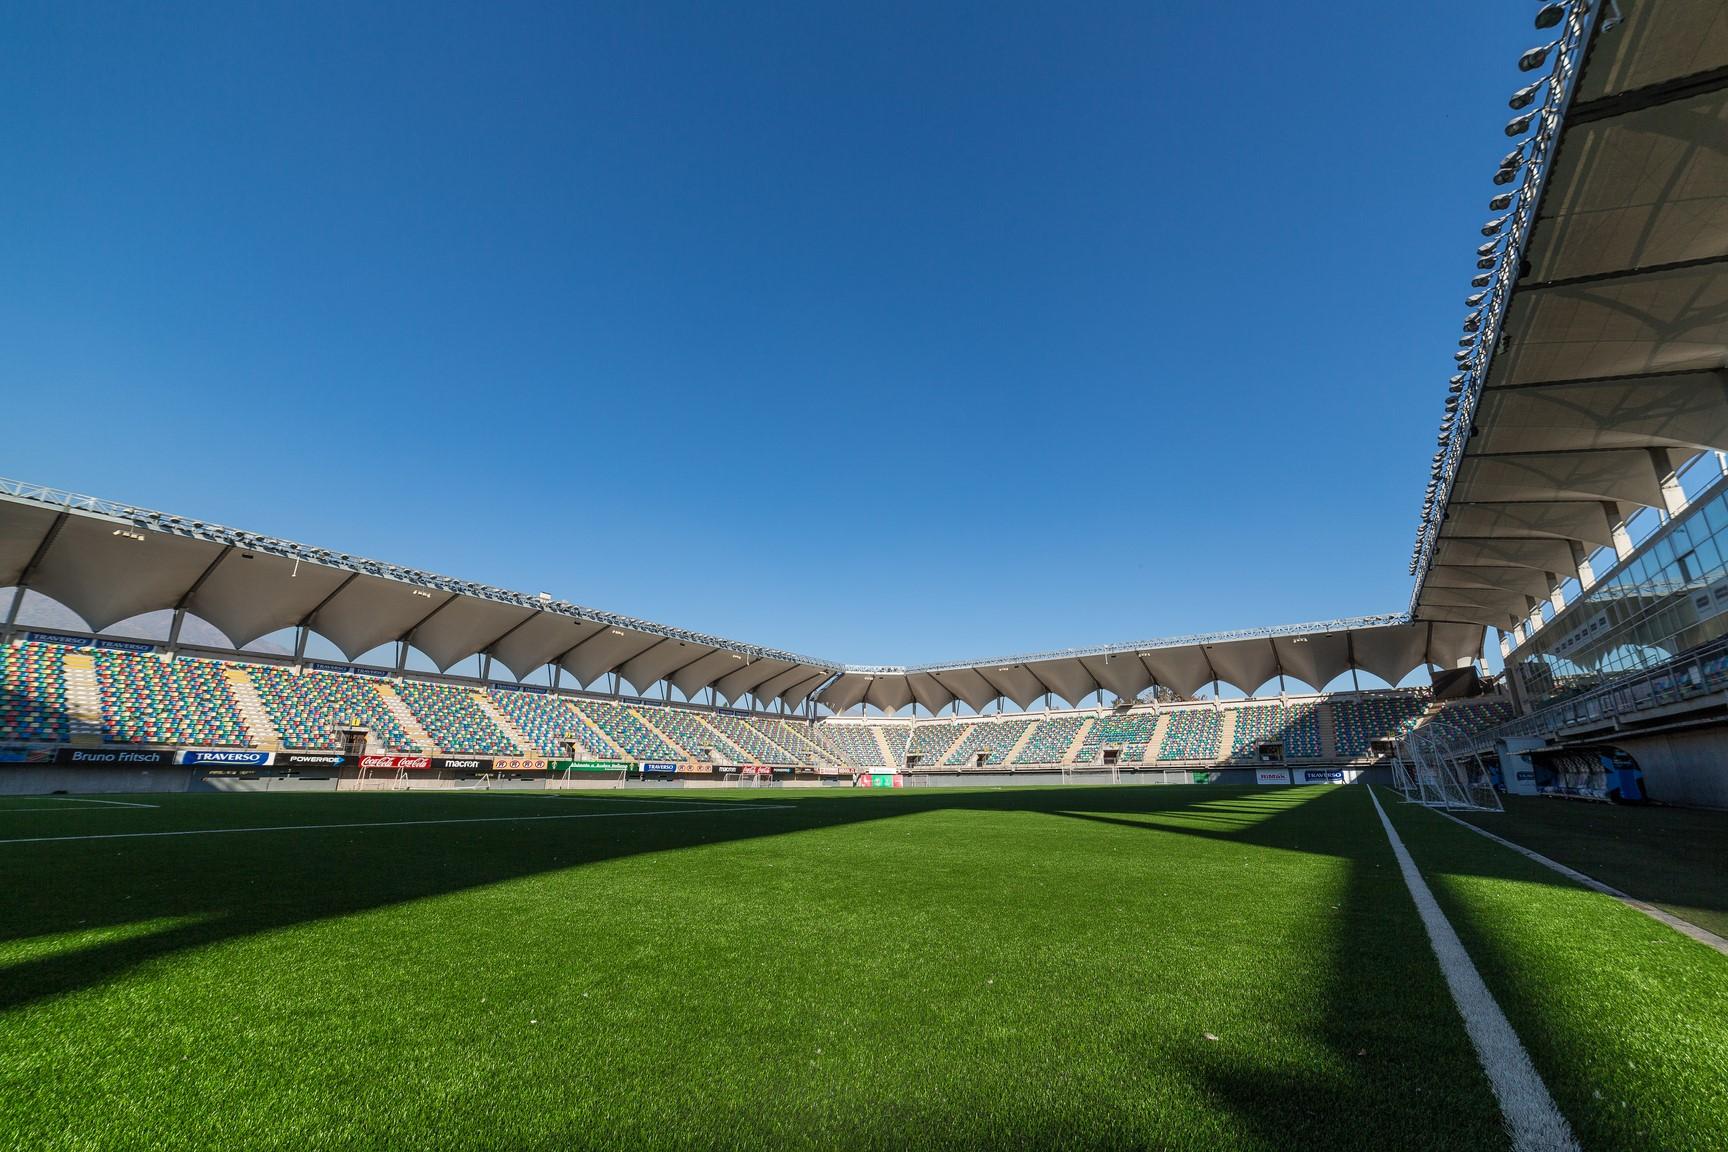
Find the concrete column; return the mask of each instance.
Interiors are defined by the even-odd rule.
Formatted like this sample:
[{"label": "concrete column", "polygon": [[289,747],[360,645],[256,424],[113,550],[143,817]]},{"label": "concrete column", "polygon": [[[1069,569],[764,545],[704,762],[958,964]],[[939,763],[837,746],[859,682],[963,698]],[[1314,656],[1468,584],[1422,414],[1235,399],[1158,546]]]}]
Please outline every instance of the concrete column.
[{"label": "concrete column", "polygon": [[1615,522],[1612,528],[1612,536],[1614,551],[1618,560],[1623,560],[1632,554],[1634,549],[1624,519]]},{"label": "concrete column", "polygon": [[1544,622],[1542,618],[1540,603],[1536,603],[1532,608],[1528,617],[1528,631],[1532,636],[1543,627]]},{"label": "concrete column", "polygon": [[1580,541],[1569,541],[1581,589],[1581,593],[1588,590],[1595,582],[1595,578],[1587,549]]},{"label": "concrete column", "polygon": [[1661,491],[1665,511],[1668,517],[1676,516],[1686,508],[1686,499],[1678,477],[1678,468],[1680,461],[1677,454],[1667,449],[1653,448],[1648,450],[1654,471]]},{"label": "concrete column", "polygon": [[1499,651],[1504,661],[1510,654],[1512,647],[1507,635],[1503,630],[1498,630],[1498,639]]},{"label": "concrete column", "polygon": [[1546,573],[1547,578],[1551,581],[1551,590],[1549,601],[1556,615],[1566,607],[1563,588],[1563,582],[1560,576],[1554,573]]}]

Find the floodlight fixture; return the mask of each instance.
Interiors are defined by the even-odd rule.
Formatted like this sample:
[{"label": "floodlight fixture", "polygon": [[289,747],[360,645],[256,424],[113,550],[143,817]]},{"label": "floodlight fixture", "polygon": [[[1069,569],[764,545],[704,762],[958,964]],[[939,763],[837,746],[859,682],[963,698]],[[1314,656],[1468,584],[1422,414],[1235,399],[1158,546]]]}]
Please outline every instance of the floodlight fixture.
[{"label": "floodlight fixture", "polygon": [[1492,280],[1492,276],[1483,274],[1481,275],[1473,276],[1470,282],[1472,287],[1479,288],[1487,288]]},{"label": "floodlight fixture", "polygon": [[1518,60],[1518,67],[1520,71],[1529,72],[1541,67],[1546,61],[1551,51],[1560,45],[1561,41],[1557,40],[1526,51]]},{"label": "floodlight fixture", "polygon": [[1491,211],[1503,212],[1509,209],[1516,194],[1515,192],[1506,192],[1494,196],[1489,202],[1489,207]]},{"label": "floodlight fixture", "polygon": [[1516,91],[1508,101],[1509,107],[1515,111],[1520,111],[1532,105],[1543,88],[1551,82],[1545,78]]},{"label": "floodlight fixture", "polygon": [[1568,6],[1564,3],[1549,3],[1539,10],[1534,20],[1534,26],[1541,31],[1558,25],[1565,16]]},{"label": "floodlight fixture", "polygon": [[1478,308],[1483,304],[1487,296],[1486,291],[1474,293],[1466,298],[1466,306],[1472,308]]},{"label": "floodlight fixture", "polygon": [[1508,122],[1504,130],[1507,137],[1517,137],[1528,131],[1535,117],[1536,112],[1529,112]]}]

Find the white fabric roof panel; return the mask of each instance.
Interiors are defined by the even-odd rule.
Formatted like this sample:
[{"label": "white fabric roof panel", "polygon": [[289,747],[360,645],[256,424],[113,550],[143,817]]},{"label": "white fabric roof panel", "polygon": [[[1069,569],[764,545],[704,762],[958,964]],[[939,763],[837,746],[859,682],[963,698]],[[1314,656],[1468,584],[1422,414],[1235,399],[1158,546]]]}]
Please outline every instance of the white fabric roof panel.
[{"label": "white fabric roof panel", "polygon": [[605,625],[540,611],[491,645],[491,656],[520,679],[526,679],[530,673],[556,662],[579,643],[603,630]]},{"label": "white fabric roof panel", "polygon": [[95,632],[140,613],[174,607],[223,550],[223,545],[158,533],[133,533],[145,539],[115,533],[133,532],[129,526],[101,517],[74,515],[67,518],[30,579],[30,587],[75,611]]},{"label": "white fabric roof panel", "polygon": [[1270,639],[1254,639],[1206,646],[1205,653],[1211,666],[1221,680],[1234,686],[1245,693],[1251,693],[1275,677],[1278,672],[1277,654]]},{"label": "white fabric roof panel", "polygon": [[0,588],[15,587],[61,513],[59,509],[9,499],[0,500],[4,513],[0,518]]},{"label": "white fabric roof panel", "polygon": [[1329,632],[1300,637],[1277,637],[1273,641],[1283,673],[1319,690],[1351,668],[1349,632]]},{"label": "white fabric roof panel", "polygon": [[299,625],[309,613],[334,592],[351,574],[338,570],[303,564],[279,556],[236,549],[223,558],[190,596],[186,609],[218,629],[238,647],[276,631]]}]

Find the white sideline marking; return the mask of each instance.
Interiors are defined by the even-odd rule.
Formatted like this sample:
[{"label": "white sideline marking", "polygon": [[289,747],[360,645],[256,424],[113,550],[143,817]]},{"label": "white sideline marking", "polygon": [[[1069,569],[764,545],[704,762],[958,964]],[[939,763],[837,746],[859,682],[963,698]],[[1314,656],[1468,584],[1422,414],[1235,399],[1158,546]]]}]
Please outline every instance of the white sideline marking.
[{"label": "white sideline marking", "polygon": [[634,816],[658,816],[702,812],[779,810],[796,807],[790,804],[772,804],[752,805],[729,803],[718,805],[664,807],[630,812],[604,812],[535,816],[470,817],[393,821],[354,822],[281,826],[266,826],[101,834],[69,835],[3,839],[1,845],[71,841],[198,836],[203,835],[273,832],[485,823],[563,821],[592,818],[614,818]]},{"label": "white sideline marking", "polygon": [[1572,868],[1436,808],[1441,815],[1470,830],[1549,868],[1583,886],[1608,896],[1721,953],[1728,956],[1728,940],[1662,909],[1633,897]]},{"label": "white sideline marking", "polygon": [[[80,804],[90,804],[135,809],[159,809],[160,805],[140,803],[108,801],[80,797],[58,796],[34,796],[33,800],[53,801]],[[18,813],[52,811],[62,812],[76,811],[80,809],[63,809],[52,807],[11,808],[0,807],[0,817]]]},{"label": "white sideline marking", "polygon": [[160,805],[135,802],[122,802],[74,796],[58,797],[49,796],[42,799],[57,800],[63,802],[102,805],[126,808],[149,809],[157,809]]},{"label": "white sideline marking", "polygon": [[1494,999],[1423,878],[1370,786],[1368,791],[1428,935],[1451,994],[1497,1100],[1516,1152],[1578,1152],[1580,1145],[1537,1072],[1510,1023]]}]

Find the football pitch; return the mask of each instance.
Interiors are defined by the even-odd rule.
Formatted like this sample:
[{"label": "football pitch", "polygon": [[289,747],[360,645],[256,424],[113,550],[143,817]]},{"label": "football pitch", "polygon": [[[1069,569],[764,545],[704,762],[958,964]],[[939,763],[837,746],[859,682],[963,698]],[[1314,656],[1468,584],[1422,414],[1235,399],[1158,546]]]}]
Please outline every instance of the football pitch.
[{"label": "football pitch", "polygon": [[[649,1146],[1506,1149],[1512,1137],[1365,785],[1260,790],[1178,786],[847,792],[212,794],[0,799],[0,1148],[527,1148]],[[1582,1148],[1728,1148],[1728,956],[1383,790],[1379,801]]]}]

